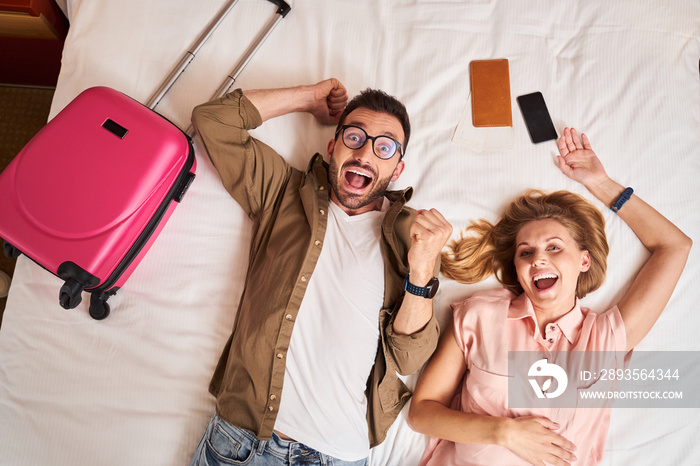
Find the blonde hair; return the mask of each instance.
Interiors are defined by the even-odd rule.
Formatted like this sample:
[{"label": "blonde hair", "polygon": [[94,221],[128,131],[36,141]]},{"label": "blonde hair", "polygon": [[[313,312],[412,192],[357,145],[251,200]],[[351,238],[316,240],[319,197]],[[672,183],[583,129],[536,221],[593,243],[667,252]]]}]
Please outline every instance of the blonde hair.
[{"label": "blonde hair", "polygon": [[449,252],[442,252],[441,272],[447,277],[462,283],[477,283],[493,274],[508,289],[517,294],[524,292],[519,283],[514,263],[516,244],[516,237],[521,227],[532,220],[547,219],[557,220],[568,230],[580,249],[588,251],[591,261],[589,270],[579,275],[576,292],[578,298],[583,298],[586,294],[595,290],[601,286],[605,278],[609,248],[606,239],[604,218],[598,209],[579,195],[566,191],[558,191],[547,194],[538,190],[531,190],[518,198],[507,207],[501,219],[495,225],[484,219],[472,222],[459,238],[448,245]]}]

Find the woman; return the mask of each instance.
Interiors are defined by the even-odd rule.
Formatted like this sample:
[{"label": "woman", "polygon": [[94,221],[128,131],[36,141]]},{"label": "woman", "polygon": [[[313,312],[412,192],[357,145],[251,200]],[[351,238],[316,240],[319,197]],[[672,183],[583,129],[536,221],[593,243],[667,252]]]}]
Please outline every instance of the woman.
[{"label": "woman", "polygon": [[421,465],[568,465],[594,465],[600,462],[609,424],[609,410],[574,409],[539,412],[509,409],[507,402],[508,351],[629,351],[649,332],[667,303],[684,268],[692,241],[668,220],[628,190],[609,178],[586,137],[567,127],[558,141],[558,166],[566,176],[584,185],[590,193],[614,210],[627,223],[651,254],[636,276],[630,288],[617,305],[601,315],[580,307],[578,300],[603,284],[608,249],[601,212],[577,195],[561,191],[547,195],[534,190],[512,203],[496,226],[482,219],[467,229],[471,234],[451,243],[452,254],[443,254],[442,274],[464,283],[476,283],[493,273],[506,289],[478,293],[453,307],[455,324],[444,330],[440,344],[417,384],[409,414],[409,423],[417,431],[433,437]]}]

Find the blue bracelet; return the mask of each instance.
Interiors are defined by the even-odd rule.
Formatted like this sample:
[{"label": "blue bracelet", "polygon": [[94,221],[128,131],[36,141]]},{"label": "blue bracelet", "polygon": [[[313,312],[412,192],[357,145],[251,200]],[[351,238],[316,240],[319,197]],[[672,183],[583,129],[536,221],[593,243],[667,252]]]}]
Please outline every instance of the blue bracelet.
[{"label": "blue bracelet", "polygon": [[616,201],[610,208],[612,211],[617,213],[630,198],[634,191],[631,187],[627,187]]}]

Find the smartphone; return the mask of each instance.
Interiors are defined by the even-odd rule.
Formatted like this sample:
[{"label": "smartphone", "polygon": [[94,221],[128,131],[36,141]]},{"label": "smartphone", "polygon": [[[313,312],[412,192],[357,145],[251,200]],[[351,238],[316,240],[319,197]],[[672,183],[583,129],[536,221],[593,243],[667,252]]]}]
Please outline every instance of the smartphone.
[{"label": "smartphone", "polygon": [[541,92],[536,92],[530,94],[518,96],[517,101],[528,130],[531,139],[534,144],[549,140],[557,139],[557,133],[552,121]]}]

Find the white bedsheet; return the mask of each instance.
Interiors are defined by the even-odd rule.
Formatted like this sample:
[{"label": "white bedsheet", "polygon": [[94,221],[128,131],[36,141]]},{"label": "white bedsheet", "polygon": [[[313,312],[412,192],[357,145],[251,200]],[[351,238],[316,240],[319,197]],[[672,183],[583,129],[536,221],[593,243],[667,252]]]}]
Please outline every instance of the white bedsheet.
[{"label": "white bedsheet", "polygon": [[[700,3],[696,0],[541,1],[473,0],[294,0],[291,10],[241,75],[235,87],[280,87],[315,82],[334,75],[354,94],[366,87],[379,87],[405,101],[412,119],[413,132],[406,156],[406,170],[394,187],[414,186],[413,207],[439,209],[455,227],[455,238],[473,217],[495,219],[505,204],[527,188],[568,189],[591,196],[560,173],[553,163],[555,143],[531,144],[514,97],[541,90],[559,133],[568,125],[586,132],[610,175],[643,197],[698,242],[700,235],[698,180],[700,176]],[[18,261],[0,334],[0,465],[186,465],[215,407],[207,385],[233,322],[245,274],[251,223],[224,189],[201,147],[197,144],[198,178],[150,251],[121,291],[111,299],[112,313],[104,322],[90,319],[85,302],[70,312],[59,307],[57,296],[62,282],[22,256]],[[87,86],[108,85],[144,102],[225,0],[68,0],[71,22],[51,117]],[[614,409],[603,465],[700,465],[699,409]],[[241,0],[157,109],[184,129],[194,106],[209,99],[242,52],[272,16],[275,8],[264,0]],[[514,149],[500,152],[474,153],[450,141],[469,98],[469,61],[504,57],[510,61]],[[638,348],[647,351],[699,351],[700,315],[697,311],[700,249],[696,245],[679,285],[662,317]],[[601,311],[619,299],[647,254],[626,225],[603,207],[611,249],[607,282],[584,303]],[[304,168],[311,153],[324,151],[334,129],[317,125],[309,115],[290,115],[266,123],[254,133],[285,156],[293,166]],[[372,452],[372,465],[415,466],[427,440],[407,427],[404,410],[386,442]],[[449,322],[449,303],[496,283],[492,280],[471,287],[443,281],[434,305],[442,326]]]}]

